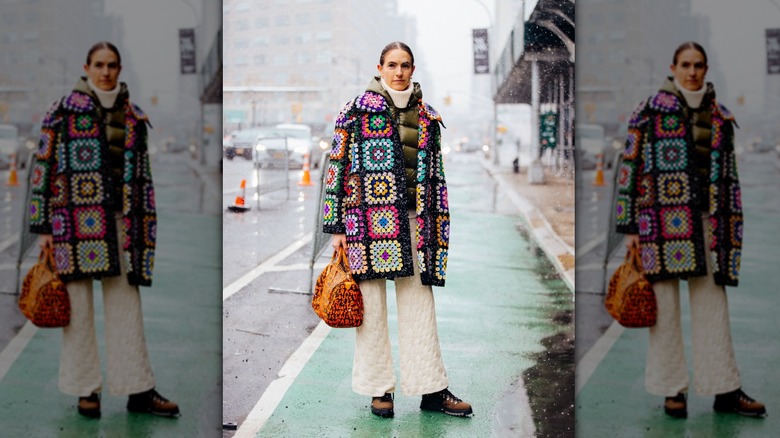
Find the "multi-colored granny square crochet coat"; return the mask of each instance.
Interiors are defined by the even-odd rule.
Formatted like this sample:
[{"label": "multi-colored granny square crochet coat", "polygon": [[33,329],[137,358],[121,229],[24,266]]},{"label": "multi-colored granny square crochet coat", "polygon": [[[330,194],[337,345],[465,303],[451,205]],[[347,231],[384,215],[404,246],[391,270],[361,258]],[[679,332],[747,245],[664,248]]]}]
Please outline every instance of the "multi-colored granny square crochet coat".
[{"label": "multi-colored granny square crochet coat", "polygon": [[[34,166],[33,164],[30,232],[53,235],[55,263],[61,279],[66,282],[86,278],[97,278],[120,275],[119,254],[126,259],[129,284],[151,286],[156,238],[156,212],[147,145],[146,115],[129,101],[125,101],[125,138],[124,171],[122,181],[111,181],[107,164],[108,144],[105,131],[100,127],[100,114],[98,105],[90,95],[75,89],[71,94],[54,103],[42,121],[41,136]],[[122,242],[118,242],[115,215],[109,197],[114,193],[110,184],[122,184]]]},{"label": "multi-colored granny square crochet coat", "polygon": [[[639,105],[630,119],[622,164],[618,171],[618,192],[616,206],[617,232],[639,235],[643,267],[647,278],[652,282],[672,278],[684,278],[706,275],[706,264],[704,258],[705,232],[711,232],[712,263],[715,282],[720,285],[737,286],[742,246],[742,210],[734,147],[734,117],[721,105],[713,100],[709,181],[701,181],[693,164],[693,130],[682,102],[672,93],[661,91]],[[700,184],[708,186],[708,212],[699,208]],[[704,228],[701,218],[707,212],[709,216],[709,226]]]},{"label": "multi-colored granny square crochet coat", "polygon": [[[394,278],[414,275],[413,262],[418,264],[423,285],[443,286],[445,282],[449,239],[449,210],[440,144],[440,116],[427,104],[419,102],[416,196],[415,202],[417,216],[414,242],[410,237],[405,171],[400,136],[384,97],[378,93],[367,91],[346,104],[337,117],[330,156],[330,163],[325,176],[325,196],[323,206],[323,228],[326,233],[346,233],[350,267],[356,281],[379,278]],[[412,260],[412,243],[417,250],[418,260]]]}]

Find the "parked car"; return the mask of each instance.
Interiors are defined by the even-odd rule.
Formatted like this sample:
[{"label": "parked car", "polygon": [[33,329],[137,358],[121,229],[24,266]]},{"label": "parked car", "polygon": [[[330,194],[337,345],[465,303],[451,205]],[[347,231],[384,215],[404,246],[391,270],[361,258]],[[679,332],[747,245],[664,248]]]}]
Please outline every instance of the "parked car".
[{"label": "parked car", "polygon": [[605,136],[604,129],[601,125],[591,124],[577,124],[575,128],[576,145],[575,153],[579,154],[578,169],[591,170],[597,168],[598,154],[602,154],[602,160],[603,168],[611,167],[616,155],[622,146],[621,142],[609,142]]},{"label": "parked car", "polygon": [[269,128],[251,128],[234,132],[223,140],[223,150],[224,156],[231,161],[236,156],[240,156],[248,160],[253,160],[253,151],[258,139],[263,136],[267,136],[269,132]]},{"label": "parked car", "polygon": [[310,164],[313,168],[324,152],[319,145],[314,146],[314,139],[311,135],[311,128],[307,125],[286,123],[288,124],[278,124],[266,130],[257,140],[254,151],[254,160],[257,167],[284,167],[284,156],[288,159],[290,168],[302,168],[305,160],[305,155],[309,153]]},{"label": "parked car", "polygon": [[10,166],[12,155],[16,154],[17,163],[17,167],[20,168],[22,163],[19,151],[20,145],[17,126],[6,124],[0,124],[0,168],[5,169],[11,168]]}]

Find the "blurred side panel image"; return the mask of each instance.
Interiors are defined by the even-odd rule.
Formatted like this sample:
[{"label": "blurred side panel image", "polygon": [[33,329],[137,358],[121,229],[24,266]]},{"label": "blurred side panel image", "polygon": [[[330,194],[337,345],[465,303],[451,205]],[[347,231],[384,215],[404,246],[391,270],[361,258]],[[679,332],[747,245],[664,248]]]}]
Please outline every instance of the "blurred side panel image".
[{"label": "blurred side panel image", "polygon": [[132,436],[137,437],[214,436],[220,434],[222,390],[221,360],[222,346],[219,291],[222,268],[220,197],[221,187],[222,17],[221,2],[201,0],[123,2],[118,0],[42,0],[34,1],[4,1],[0,6],[0,350],[0,435],[34,437]]},{"label": "blurred side panel image", "polygon": [[777,258],[780,238],[774,228],[780,217],[780,124],[780,2],[769,0],[730,5],[697,0],[643,2],[635,0],[590,0],[577,2],[579,53],[576,78],[577,101],[576,290],[576,436],[772,436],[780,423],[770,414],[780,403],[776,364],[780,354],[774,314],[780,303],[775,287],[780,279],[772,261]]}]

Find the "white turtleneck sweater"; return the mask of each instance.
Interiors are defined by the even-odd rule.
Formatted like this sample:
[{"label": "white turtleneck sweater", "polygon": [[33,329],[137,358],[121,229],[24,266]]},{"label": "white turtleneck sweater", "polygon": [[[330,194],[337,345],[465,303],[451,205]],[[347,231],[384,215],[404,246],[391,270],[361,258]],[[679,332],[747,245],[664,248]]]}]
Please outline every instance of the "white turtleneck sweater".
[{"label": "white turtleneck sweater", "polygon": [[691,109],[695,109],[699,107],[704,96],[707,88],[705,83],[699,90],[692,91],[685,88],[675,78],[673,82],[675,86],[681,93],[685,99],[688,105]]},{"label": "white turtleneck sweater", "polygon": [[113,107],[120,90],[120,86],[118,82],[114,89],[106,91],[102,90],[95,85],[88,77],[87,79],[87,83],[90,88],[95,92],[97,96],[100,101],[102,107],[109,109]]},{"label": "white turtleneck sweater", "polygon": [[405,90],[401,91],[397,91],[392,88],[380,77],[380,83],[384,89],[388,92],[396,108],[400,109],[404,109],[407,105],[411,96],[413,90],[413,86],[410,80],[409,86]]}]

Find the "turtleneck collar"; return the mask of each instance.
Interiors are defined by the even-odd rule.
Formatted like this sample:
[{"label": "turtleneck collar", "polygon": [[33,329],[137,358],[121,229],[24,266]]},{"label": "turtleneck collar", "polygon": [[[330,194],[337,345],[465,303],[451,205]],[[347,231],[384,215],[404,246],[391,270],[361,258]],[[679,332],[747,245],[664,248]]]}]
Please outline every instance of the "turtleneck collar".
[{"label": "turtleneck collar", "polygon": [[109,109],[113,107],[120,92],[121,86],[120,84],[117,84],[115,88],[111,90],[106,91],[99,88],[87,77],[87,84],[89,87],[95,94],[100,102],[101,106],[107,109]]},{"label": "turtleneck collar", "polygon": [[701,104],[703,98],[707,90],[706,84],[703,84],[699,90],[689,90],[684,87],[680,84],[676,78],[673,81],[674,85],[679,91],[682,95],[686,101],[689,107],[693,109],[697,109]]},{"label": "turtleneck collar", "polygon": [[410,82],[409,86],[403,91],[399,91],[392,89],[380,76],[380,83],[384,89],[390,96],[396,108],[402,109],[406,107],[412,94],[414,88],[412,83]]}]

